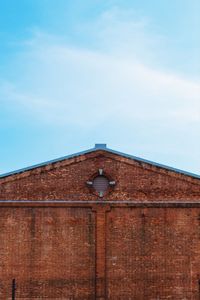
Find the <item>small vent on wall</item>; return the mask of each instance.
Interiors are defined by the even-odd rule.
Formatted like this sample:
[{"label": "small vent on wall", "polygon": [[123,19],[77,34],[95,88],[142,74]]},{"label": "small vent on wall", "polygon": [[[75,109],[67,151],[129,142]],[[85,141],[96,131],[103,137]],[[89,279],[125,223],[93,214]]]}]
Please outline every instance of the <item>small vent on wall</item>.
[{"label": "small vent on wall", "polygon": [[104,176],[99,175],[99,176],[96,177],[93,182],[93,188],[97,191],[100,196],[103,196],[106,191],[107,190],[109,186],[109,182],[107,178]]},{"label": "small vent on wall", "polygon": [[105,174],[103,169],[101,167],[96,174],[86,182],[87,186],[100,197],[103,197],[113,189],[116,183],[116,182],[109,177]]}]

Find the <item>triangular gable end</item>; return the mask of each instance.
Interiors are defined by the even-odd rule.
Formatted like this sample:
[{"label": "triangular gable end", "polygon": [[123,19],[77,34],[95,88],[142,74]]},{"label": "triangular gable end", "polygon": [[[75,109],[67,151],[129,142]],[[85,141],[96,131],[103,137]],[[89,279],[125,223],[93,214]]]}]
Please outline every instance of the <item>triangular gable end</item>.
[{"label": "triangular gable end", "polygon": [[[107,148],[105,144],[96,144],[94,148],[81,152],[12,172],[0,176],[0,199],[4,200],[8,199],[23,200],[92,200],[97,200],[100,195],[100,200],[106,199],[107,200],[133,201],[137,200],[144,201],[165,201],[187,200],[195,201],[200,199],[200,176],[159,164],[120,152]],[[106,174],[112,187],[109,189],[109,193],[94,193],[93,185],[95,176],[97,176],[99,171],[101,175]],[[108,184],[105,181],[97,184]]]},{"label": "triangular gable end", "polygon": [[158,172],[168,172],[168,175],[172,175],[172,177],[174,173],[176,176],[179,174],[184,176],[184,179],[197,179],[197,184],[200,179],[200,175],[199,175],[189,172],[175,168],[162,164],[138,157],[114,150],[109,148],[107,148],[106,144],[95,144],[95,147],[90,149],[62,157],[48,161],[24,168],[17,170],[16,170],[3,174],[0,175],[0,179],[12,176],[16,174],[19,174],[39,168],[47,167],[47,170],[49,165],[54,165],[58,163],[60,163],[64,161],[68,161],[73,163],[74,160],[78,161],[77,160],[76,158],[84,156],[85,158],[83,159],[87,159],[87,154],[102,151],[109,154],[114,154],[115,159],[120,159],[120,156],[121,157],[126,159],[126,163],[128,163],[132,164],[133,161],[137,162],[138,164],[143,166],[143,168],[152,169],[156,170]]}]

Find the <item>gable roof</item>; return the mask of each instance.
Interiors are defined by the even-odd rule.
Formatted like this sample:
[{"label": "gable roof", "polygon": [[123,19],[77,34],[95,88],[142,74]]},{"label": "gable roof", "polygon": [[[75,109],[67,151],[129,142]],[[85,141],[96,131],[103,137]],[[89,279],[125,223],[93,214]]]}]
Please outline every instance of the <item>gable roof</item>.
[{"label": "gable roof", "polygon": [[117,155],[133,160],[143,163],[151,165],[157,167],[183,175],[192,177],[196,179],[200,179],[200,175],[199,175],[189,172],[175,168],[158,163],[138,157],[129,154],[123,153],[109,148],[108,149],[106,144],[95,144],[95,147],[90,149],[72,154],[55,159],[37,164],[24,168],[13,171],[3,174],[0,175],[0,179],[6,177],[25,172],[25,171],[29,171],[36,168],[43,167],[47,165],[59,162],[65,160],[73,158],[101,150]]}]

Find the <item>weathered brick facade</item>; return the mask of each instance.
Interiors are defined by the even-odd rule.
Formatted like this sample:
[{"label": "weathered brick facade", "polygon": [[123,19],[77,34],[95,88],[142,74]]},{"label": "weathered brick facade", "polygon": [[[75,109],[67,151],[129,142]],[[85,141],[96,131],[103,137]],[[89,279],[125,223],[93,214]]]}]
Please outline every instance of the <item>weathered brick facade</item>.
[{"label": "weathered brick facade", "polygon": [[[200,299],[200,177],[175,170],[99,147],[81,154],[72,156],[0,177],[0,299],[11,299],[11,280],[16,279],[16,299],[111,299],[115,300],[142,299],[146,300],[169,299]],[[116,183],[104,197],[100,197],[85,183],[96,175],[99,169]]]}]

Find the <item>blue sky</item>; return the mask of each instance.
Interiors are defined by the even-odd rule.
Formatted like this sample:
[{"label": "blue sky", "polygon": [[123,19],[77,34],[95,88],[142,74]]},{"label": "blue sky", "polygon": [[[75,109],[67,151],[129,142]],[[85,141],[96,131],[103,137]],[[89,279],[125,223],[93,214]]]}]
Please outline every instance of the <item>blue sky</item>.
[{"label": "blue sky", "polygon": [[200,0],[137,0],[72,0],[8,0],[0,2],[0,147],[0,173],[2,173],[93,147],[94,143],[107,143],[109,147],[121,151],[200,174]]}]

